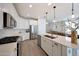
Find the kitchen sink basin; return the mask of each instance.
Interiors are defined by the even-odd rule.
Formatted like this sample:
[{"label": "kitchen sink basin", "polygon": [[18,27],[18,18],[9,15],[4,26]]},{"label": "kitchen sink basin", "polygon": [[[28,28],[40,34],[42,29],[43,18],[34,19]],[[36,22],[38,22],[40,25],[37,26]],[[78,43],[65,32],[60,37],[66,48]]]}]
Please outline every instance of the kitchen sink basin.
[{"label": "kitchen sink basin", "polygon": [[53,37],[48,35],[45,35],[43,36],[53,39],[57,37]]}]

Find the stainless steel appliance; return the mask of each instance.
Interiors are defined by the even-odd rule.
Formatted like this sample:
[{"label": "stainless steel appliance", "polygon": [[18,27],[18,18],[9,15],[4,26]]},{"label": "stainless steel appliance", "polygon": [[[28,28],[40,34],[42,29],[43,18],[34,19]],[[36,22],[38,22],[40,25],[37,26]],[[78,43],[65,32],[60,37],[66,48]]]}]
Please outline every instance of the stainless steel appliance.
[{"label": "stainless steel appliance", "polygon": [[42,36],[38,35],[37,40],[38,46],[41,47],[41,37]]}]

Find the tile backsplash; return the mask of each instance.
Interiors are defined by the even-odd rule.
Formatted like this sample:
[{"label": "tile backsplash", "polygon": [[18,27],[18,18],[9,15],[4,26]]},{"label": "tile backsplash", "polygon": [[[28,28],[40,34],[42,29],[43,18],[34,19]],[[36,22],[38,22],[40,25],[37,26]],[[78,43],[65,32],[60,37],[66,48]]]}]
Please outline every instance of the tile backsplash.
[{"label": "tile backsplash", "polygon": [[0,38],[8,36],[16,36],[21,34],[22,33],[26,33],[26,29],[0,29]]}]

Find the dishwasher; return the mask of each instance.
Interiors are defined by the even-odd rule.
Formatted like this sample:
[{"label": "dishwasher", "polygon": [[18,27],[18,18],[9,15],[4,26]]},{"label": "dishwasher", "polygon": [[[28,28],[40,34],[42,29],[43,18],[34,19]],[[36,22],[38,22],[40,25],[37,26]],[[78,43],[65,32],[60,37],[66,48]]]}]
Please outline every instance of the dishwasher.
[{"label": "dishwasher", "polygon": [[41,36],[39,34],[37,38],[37,43],[40,48],[41,46]]}]

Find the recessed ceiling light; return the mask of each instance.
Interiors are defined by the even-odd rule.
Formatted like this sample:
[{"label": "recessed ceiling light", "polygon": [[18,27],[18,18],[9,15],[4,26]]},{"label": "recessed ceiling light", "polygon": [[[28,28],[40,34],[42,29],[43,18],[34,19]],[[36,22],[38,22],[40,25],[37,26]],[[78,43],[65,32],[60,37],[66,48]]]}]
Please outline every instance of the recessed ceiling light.
[{"label": "recessed ceiling light", "polygon": [[29,8],[32,8],[32,5],[30,3]]},{"label": "recessed ceiling light", "polygon": [[51,4],[52,3],[48,3],[49,7]]}]

